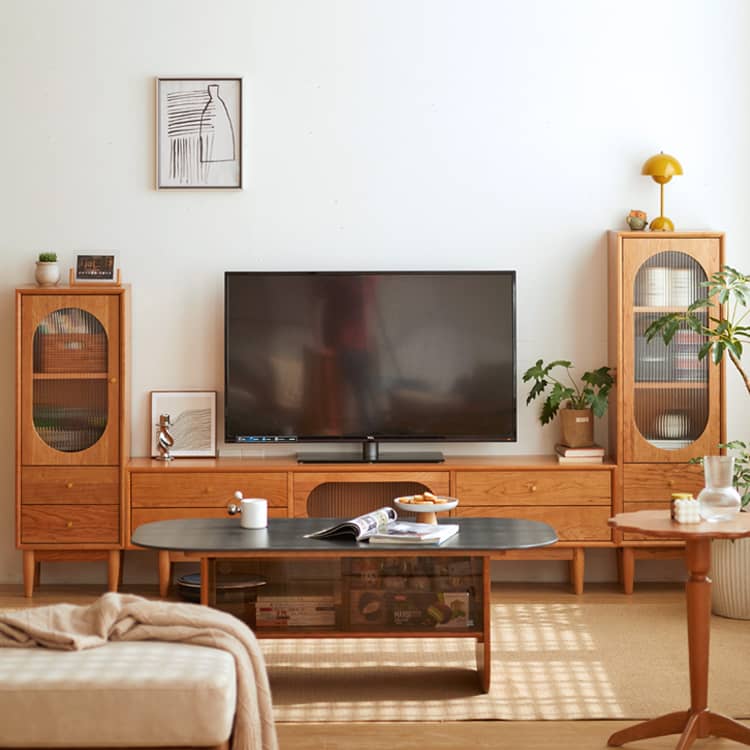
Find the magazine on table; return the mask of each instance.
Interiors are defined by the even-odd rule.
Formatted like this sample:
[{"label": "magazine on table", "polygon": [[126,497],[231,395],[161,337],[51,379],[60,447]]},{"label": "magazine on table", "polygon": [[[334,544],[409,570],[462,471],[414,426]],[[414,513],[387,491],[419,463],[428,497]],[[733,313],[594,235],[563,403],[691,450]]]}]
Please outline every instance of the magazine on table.
[{"label": "magazine on table", "polygon": [[386,506],[346,521],[340,522],[330,527],[305,535],[308,538],[327,538],[343,536],[351,536],[358,541],[367,539],[377,532],[386,528],[388,524],[395,521],[398,513],[392,507]]},{"label": "magazine on table", "polygon": [[440,544],[458,532],[458,524],[431,524],[403,521],[398,521],[395,509],[387,506],[371,512],[306,535],[307,538],[331,538],[349,536],[358,541],[368,540],[374,544],[401,543],[417,544],[422,543]]}]

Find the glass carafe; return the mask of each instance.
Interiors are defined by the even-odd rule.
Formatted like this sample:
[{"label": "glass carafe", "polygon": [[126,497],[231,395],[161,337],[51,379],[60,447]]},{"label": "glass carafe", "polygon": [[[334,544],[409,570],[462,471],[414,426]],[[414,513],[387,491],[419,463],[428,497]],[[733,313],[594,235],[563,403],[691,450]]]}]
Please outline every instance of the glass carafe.
[{"label": "glass carafe", "polygon": [[705,486],[698,496],[701,517],[707,521],[720,521],[729,520],[740,511],[741,503],[740,495],[733,485],[734,456],[704,456],[704,468]]}]

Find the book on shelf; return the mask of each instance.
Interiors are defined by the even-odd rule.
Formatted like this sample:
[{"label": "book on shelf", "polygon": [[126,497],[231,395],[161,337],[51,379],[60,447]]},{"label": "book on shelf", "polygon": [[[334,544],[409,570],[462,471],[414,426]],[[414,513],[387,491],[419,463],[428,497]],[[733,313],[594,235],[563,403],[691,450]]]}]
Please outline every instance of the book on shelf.
[{"label": "book on shelf", "polygon": [[392,522],[384,531],[376,533],[369,538],[370,544],[395,544],[399,543],[410,544],[425,544],[440,545],[458,533],[460,527],[456,524],[428,524],[412,522]]},{"label": "book on shelf", "polygon": [[458,532],[459,526],[455,524],[435,524],[401,521],[397,521],[397,512],[391,507],[387,506],[306,535],[306,538],[325,538],[350,537],[357,541],[369,541],[376,544],[400,543],[417,544],[440,544]]},{"label": "book on shelf", "polygon": [[558,464],[599,464],[603,463],[603,456],[566,456],[558,455]]},{"label": "book on shelf", "polygon": [[572,448],[563,444],[555,444],[555,450],[558,455],[567,458],[572,457],[591,458],[604,457],[605,451],[603,447],[596,445]]}]

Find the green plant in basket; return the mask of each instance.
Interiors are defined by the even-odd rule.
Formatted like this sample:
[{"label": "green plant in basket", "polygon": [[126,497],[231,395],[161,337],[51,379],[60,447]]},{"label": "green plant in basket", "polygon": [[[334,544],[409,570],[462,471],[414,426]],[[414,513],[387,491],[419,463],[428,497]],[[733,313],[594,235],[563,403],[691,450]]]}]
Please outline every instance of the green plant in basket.
[{"label": "green plant in basket", "polygon": [[[534,381],[525,403],[527,404],[546,393],[539,418],[543,426],[549,423],[557,414],[560,408],[585,409],[591,408],[594,416],[601,417],[606,413],[608,405],[608,395],[614,382],[610,369],[605,366],[583,373],[578,382],[571,373],[573,366],[571,361],[557,360],[545,364],[540,358],[533,366],[527,369],[523,376],[523,382]],[[564,368],[567,382],[563,382],[551,373],[557,368]]]},{"label": "green plant in basket", "polygon": [[57,262],[57,254],[53,252],[43,252],[39,254],[38,259],[39,262]]}]

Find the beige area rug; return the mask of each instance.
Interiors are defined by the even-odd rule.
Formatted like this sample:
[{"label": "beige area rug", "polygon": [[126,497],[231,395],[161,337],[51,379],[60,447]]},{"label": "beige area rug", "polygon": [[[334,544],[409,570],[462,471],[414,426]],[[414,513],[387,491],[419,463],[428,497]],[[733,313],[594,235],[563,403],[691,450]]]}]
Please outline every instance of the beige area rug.
[{"label": "beige area rug", "polygon": [[[516,603],[493,605],[493,651],[491,693],[480,694],[474,666],[474,639],[381,639],[262,640],[272,687],[276,719],[283,722],[359,721],[522,720],[642,719],[689,707],[686,621],[684,604]],[[709,707],[736,718],[750,718],[750,622],[712,617]]]}]

